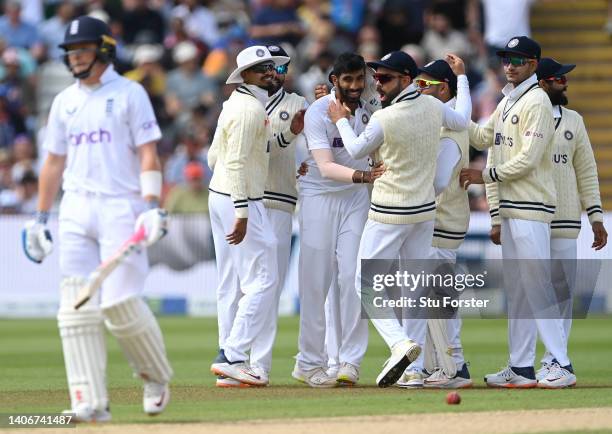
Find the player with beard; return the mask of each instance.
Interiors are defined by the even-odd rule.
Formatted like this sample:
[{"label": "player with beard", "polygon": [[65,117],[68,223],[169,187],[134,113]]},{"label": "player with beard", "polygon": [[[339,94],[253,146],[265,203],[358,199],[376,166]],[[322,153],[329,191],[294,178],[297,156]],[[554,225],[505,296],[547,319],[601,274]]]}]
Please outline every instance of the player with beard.
[{"label": "player with beard", "polygon": [[[553,284],[560,284],[569,289],[570,297],[561,304],[561,315],[566,336],[566,348],[572,322],[572,293],[575,286],[577,249],[577,240],[581,227],[581,210],[586,210],[594,236],[593,248],[600,251],[607,243],[607,233],[604,227],[596,163],[594,155],[582,117],[575,111],[565,108],[568,103],[567,92],[567,75],[576,66],[561,64],[550,58],[542,58],[536,71],[540,86],[548,95],[553,106],[553,114],[555,121],[554,148],[552,158],[554,170],[553,174],[557,195],[557,206],[551,225],[550,256],[554,261],[551,272]],[[547,350],[541,361],[541,367],[536,374],[536,379],[540,380],[546,377],[554,365],[553,356]],[[492,227],[492,239],[494,243],[500,244],[501,225],[497,224]]]},{"label": "player with beard", "polygon": [[[376,70],[374,77],[383,109],[375,112],[362,134],[353,128],[348,119],[348,108],[339,102],[329,101],[329,116],[340,132],[346,151],[354,158],[362,158],[372,153],[376,161],[385,161],[386,170],[374,184],[369,214],[360,242],[355,284],[364,300],[369,300],[371,287],[367,285],[361,294],[361,259],[414,260],[426,259],[432,243],[435,213],[434,181],[441,126],[456,130],[465,130],[469,124],[471,112],[471,101],[463,61],[454,55],[447,55],[447,60],[458,77],[457,109],[453,109],[432,96],[419,94],[413,81],[419,71],[413,59],[404,52],[396,51],[385,55],[380,61],[367,64]],[[392,354],[377,379],[379,387],[387,387],[396,383],[410,363],[416,360],[425,341],[427,321],[419,318],[405,318],[409,335],[403,329],[392,310],[372,311],[364,301],[372,322],[391,350]]]},{"label": "player with beard", "polygon": [[[310,153],[307,174],[300,178],[300,248],[299,271],[300,323],[299,348],[293,377],[313,387],[334,387],[338,383],[354,384],[358,381],[360,364],[367,347],[367,322],[361,319],[360,301],[354,287],[358,245],[368,211],[369,199],[365,183],[371,183],[383,170],[379,165],[369,172],[367,155],[355,160],[347,153],[338,130],[328,117],[327,110],[330,101],[340,101],[349,107],[351,125],[359,132],[363,131],[372,114],[361,97],[365,86],[366,64],[361,56],[351,53],[343,53],[335,63],[330,78],[334,86],[330,94],[314,102],[306,111],[304,132]],[[337,280],[338,298],[341,316],[336,320],[340,328],[339,358],[340,366],[336,377],[329,376],[326,371],[328,361],[325,346],[326,319],[324,304],[334,276]]]}]

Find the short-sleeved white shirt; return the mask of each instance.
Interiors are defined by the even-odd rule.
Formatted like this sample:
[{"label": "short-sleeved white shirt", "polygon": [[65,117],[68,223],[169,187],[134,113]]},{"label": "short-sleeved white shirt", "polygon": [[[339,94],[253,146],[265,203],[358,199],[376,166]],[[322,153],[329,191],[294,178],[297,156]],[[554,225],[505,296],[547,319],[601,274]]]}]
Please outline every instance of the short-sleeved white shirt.
[{"label": "short-sleeved white shirt", "polygon": [[147,143],[159,140],[161,135],[148,95],[140,84],[120,76],[110,65],[101,77],[101,85],[93,90],[82,85],[78,81],[58,94],[53,101],[44,138],[44,147],[48,152],[59,155],[67,155],[67,161],[63,176],[63,190],[68,191],[83,191],[114,196],[140,194],[140,164],[137,148]]},{"label": "short-sleeved white shirt", "polygon": [[[332,123],[328,115],[328,109],[330,101],[335,101],[335,96],[333,90],[330,94],[315,101],[308,109],[305,116],[304,134],[307,140],[307,144],[310,151],[318,149],[331,149],[335,163],[358,170],[368,170],[368,158],[353,159],[344,147],[343,141],[336,125]],[[299,177],[300,185],[300,194],[310,196],[327,192],[340,191],[360,186],[356,184],[339,182],[334,180],[323,178],[311,154],[306,161],[309,167],[307,175]],[[361,133],[369,121],[372,114],[367,105],[362,101],[349,122],[357,135]]]}]

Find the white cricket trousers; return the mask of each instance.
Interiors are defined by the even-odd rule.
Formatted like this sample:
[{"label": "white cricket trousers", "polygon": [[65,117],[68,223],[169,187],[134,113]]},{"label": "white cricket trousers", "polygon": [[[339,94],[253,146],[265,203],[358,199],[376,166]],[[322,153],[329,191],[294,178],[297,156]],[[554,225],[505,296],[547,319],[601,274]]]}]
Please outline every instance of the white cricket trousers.
[{"label": "white cricket trousers", "polygon": [[269,312],[269,317],[265,324],[262,332],[254,341],[250,355],[251,366],[263,368],[269,374],[272,362],[272,352],[277,330],[279,300],[284,286],[289,264],[291,248],[292,226],[292,214],[286,211],[275,209],[266,209],[267,214],[277,241],[277,256],[278,282],[274,294],[273,304]]},{"label": "white cricket trousers", "polygon": [[339,314],[335,325],[341,329],[338,356],[340,363],[349,363],[359,368],[367,347],[368,335],[367,321],[361,319],[361,307],[360,300],[355,290],[355,275],[359,242],[369,207],[369,200],[366,188],[353,188],[346,191],[325,193],[313,196],[300,196],[300,226],[299,291],[300,305],[300,317],[299,352],[296,358],[298,367],[305,370],[328,366],[328,361],[325,343],[326,331],[325,302],[334,277],[337,278]]},{"label": "white cricket trousers", "polygon": [[[134,232],[136,220],[139,214],[148,208],[141,197],[114,197],[82,192],[66,191],[59,208],[59,223],[60,269],[63,277],[85,277],[101,263],[117,251]],[[106,278],[100,290],[100,304],[103,309],[134,296],[139,296],[144,289],[144,284],[148,271],[148,262],[146,248],[131,255]]]},{"label": "white cricket trousers", "polygon": [[231,197],[210,191],[209,197],[209,209],[214,242],[219,283],[217,291],[217,300],[219,335],[219,346],[223,349],[228,360],[233,362],[249,360],[248,354],[254,341],[263,331],[269,316],[269,311],[272,307],[278,280],[277,265],[277,241],[262,201],[248,201],[248,222],[246,236],[239,245],[230,245],[224,237],[232,231],[235,220],[235,210]]},{"label": "white cricket trousers", "polygon": [[[452,357],[457,365],[458,369],[461,369],[465,361],[460,337],[461,333],[462,322],[458,310],[453,317],[446,320],[447,332],[449,340],[449,343],[452,349]],[[436,247],[431,247],[431,260],[443,260],[448,261],[451,263],[456,263],[457,251],[456,249],[448,249]]]},{"label": "white cricket trousers", "polygon": [[[434,219],[414,224],[385,224],[368,219],[365,226],[360,242],[355,285],[361,297],[361,260],[376,259],[401,260],[414,260],[425,259],[429,257],[433,237]],[[371,321],[388,346],[392,348],[395,344],[408,338],[414,341],[423,347],[426,339],[427,325],[427,319],[409,318],[403,318],[401,325],[397,318],[378,318],[372,317]],[[422,269],[417,270],[405,270],[409,272],[420,273]],[[422,365],[422,356],[421,361],[416,363]]]},{"label": "white cricket trousers", "polygon": [[[562,289],[558,292],[564,292],[569,288],[569,298],[560,302],[560,311],[566,340],[565,344],[566,352],[568,344],[572,323],[572,317],[573,295],[575,290],[577,267],[577,240],[568,238],[551,238],[550,247],[550,251],[552,262],[551,274],[553,286],[560,285]],[[553,359],[552,353],[546,351],[541,362],[551,363]]]},{"label": "white cricket trousers", "polygon": [[[510,355],[510,367],[533,367],[535,362],[536,342],[538,334],[546,347],[562,366],[568,365],[570,361],[567,355],[566,340],[552,284],[549,262],[550,256],[550,225],[544,222],[516,219],[502,218],[501,230],[502,254],[504,260],[514,260],[504,263],[504,280],[509,309],[508,336]],[[530,305],[541,309],[547,306],[545,318],[532,318],[516,317],[531,311]]]}]

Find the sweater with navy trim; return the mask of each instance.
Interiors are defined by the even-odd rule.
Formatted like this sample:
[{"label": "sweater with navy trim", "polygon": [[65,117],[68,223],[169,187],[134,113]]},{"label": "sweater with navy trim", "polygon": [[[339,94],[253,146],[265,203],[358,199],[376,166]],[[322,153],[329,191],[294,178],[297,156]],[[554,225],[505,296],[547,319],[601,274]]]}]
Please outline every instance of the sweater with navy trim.
[{"label": "sweater with navy trim", "polygon": [[247,86],[241,85],[232,93],[230,97],[223,105],[209,153],[209,163],[214,172],[209,187],[210,191],[225,195],[230,196],[234,204],[236,218],[248,218],[248,200],[262,200],[264,195],[264,189],[268,171],[269,157],[269,141],[271,134],[268,118],[263,104]]},{"label": "sweater with navy trim", "polygon": [[266,106],[266,111],[269,118],[273,137],[270,141],[270,160],[264,194],[264,204],[266,208],[276,209],[293,213],[297,202],[296,171],[296,144],[297,136],[291,132],[290,127],[292,119],[297,112],[305,108],[306,99],[294,93],[286,92],[281,88],[277,93],[272,96]]},{"label": "sweater with navy trim", "polygon": [[[501,101],[488,121],[482,127],[472,122],[469,130],[470,144],[478,149],[489,149],[490,156],[487,167],[483,171],[484,183],[495,183],[499,207],[492,215],[499,213],[499,217],[538,221],[550,223],[555,213],[557,200],[552,163],[554,127],[553,112],[549,97],[538,85],[535,74],[513,89],[508,87],[504,89],[506,95]],[[490,203],[491,210],[498,207]]]},{"label": "sweater with navy trim", "polygon": [[384,161],[386,169],[383,175],[374,182],[368,219],[382,223],[391,224],[412,224],[434,219],[436,210],[435,195],[433,184],[443,116],[443,103],[432,97],[412,90],[399,95],[392,105],[377,111],[372,115],[381,125],[384,137],[383,143],[375,152],[374,161]]}]

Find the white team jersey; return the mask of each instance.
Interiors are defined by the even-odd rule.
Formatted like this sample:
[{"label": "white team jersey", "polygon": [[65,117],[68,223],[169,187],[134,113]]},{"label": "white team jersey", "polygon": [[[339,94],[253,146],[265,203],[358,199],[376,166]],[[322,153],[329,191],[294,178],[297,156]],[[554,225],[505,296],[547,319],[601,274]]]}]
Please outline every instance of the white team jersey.
[{"label": "white team jersey", "polygon": [[[335,124],[331,122],[328,113],[329,102],[336,100],[333,88],[331,93],[315,101],[308,109],[305,116],[304,132],[310,151],[318,149],[331,149],[335,163],[358,170],[368,170],[368,157],[356,160],[352,158],[345,148],[340,134]],[[306,161],[309,167],[306,175],[299,178],[300,184],[300,194],[308,196],[359,187],[359,184],[346,183],[324,178],[321,174],[311,154]],[[354,116],[350,117],[349,123],[357,135],[362,132],[369,121],[372,114],[367,105],[362,101],[356,111]]]},{"label": "white team jersey", "polygon": [[116,196],[140,194],[140,163],[137,150],[138,146],[161,139],[161,134],[148,95],[140,84],[120,76],[110,65],[101,77],[101,85],[93,90],[89,89],[77,82],[67,88],[56,96],[52,105],[45,134],[44,147],[48,152],[59,155],[67,155],[67,161],[63,176],[63,190],[68,191],[81,191]]}]

